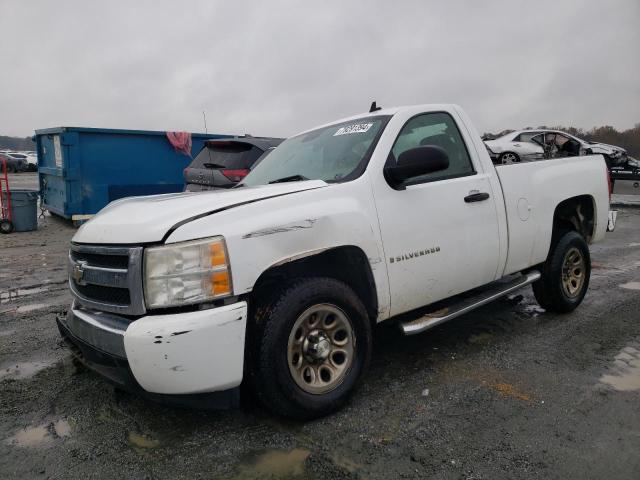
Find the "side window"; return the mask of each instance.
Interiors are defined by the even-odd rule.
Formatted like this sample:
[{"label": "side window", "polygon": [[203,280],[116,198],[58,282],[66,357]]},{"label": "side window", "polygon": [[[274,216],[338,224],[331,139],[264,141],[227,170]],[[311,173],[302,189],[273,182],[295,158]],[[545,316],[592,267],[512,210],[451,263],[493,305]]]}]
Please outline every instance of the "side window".
[{"label": "side window", "polygon": [[429,113],[416,116],[407,122],[399,134],[389,156],[387,163],[396,162],[398,158],[404,151],[421,146],[432,145],[438,146],[445,150],[449,158],[449,167],[444,170],[413,178],[405,183],[409,185],[443,179],[475,174],[469,155],[461,135],[453,119],[448,113]]},{"label": "side window", "polygon": [[532,142],[532,138],[536,136],[536,134],[531,132],[526,132],[528,133],[523,133],[519,135],[518,136],[514,141],[528,142]]}]

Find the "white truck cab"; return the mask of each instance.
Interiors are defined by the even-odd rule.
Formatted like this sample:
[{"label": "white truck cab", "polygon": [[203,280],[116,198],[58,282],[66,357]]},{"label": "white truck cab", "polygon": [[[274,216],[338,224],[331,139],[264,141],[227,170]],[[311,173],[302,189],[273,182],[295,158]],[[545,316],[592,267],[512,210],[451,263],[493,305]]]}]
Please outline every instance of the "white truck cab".
[{"label": "white truck cab", "polygon": [[[237,403],[239,385],[246,380],[265,405],[276,413],[296,418],[314,418],[339,408],[353,391],[369,362],[373,325],[392,318],[406,334],[419,333],[530,283],[543,308],[566,313],[579,305],[587,290],[590,272],[589,244],[602,239],[607,228],[610,195],[604,158],[596,156],[494,166],[481,139],[464,111],[456,105],[420,105],[373,111],[316,128],[287,139],[257,165],[238,187],[228,190],[138,197],[114,201],[80,229],[72,240],[69,256],[70,286],[74,301],[67,315],[57,318],[61,333],[82,360],[117,384],[158,400],[175,400],[213,407]],[[448,309],[429,312],[429,304],[448,302]]]}]

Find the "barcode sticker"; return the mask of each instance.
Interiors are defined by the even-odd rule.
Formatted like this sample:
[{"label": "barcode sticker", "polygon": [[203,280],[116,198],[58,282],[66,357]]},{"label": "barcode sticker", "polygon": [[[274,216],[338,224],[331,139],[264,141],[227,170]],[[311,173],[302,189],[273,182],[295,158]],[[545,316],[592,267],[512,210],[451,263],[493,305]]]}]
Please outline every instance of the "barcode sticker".
[{"label": "barcode sticker", "polygon": [[347,135],[357,133],[364,133],[368,131],[373,125],[373,123],[364,123],[360,124],[354,124],[345,126],[340,128],[335,132],[333,136]]}]

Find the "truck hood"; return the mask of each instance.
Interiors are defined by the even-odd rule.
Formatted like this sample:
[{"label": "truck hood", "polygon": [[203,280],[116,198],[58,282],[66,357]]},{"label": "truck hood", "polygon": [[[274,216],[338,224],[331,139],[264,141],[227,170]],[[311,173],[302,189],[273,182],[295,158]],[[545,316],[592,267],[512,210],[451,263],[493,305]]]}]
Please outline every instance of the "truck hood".
[{"label": "truck hood", "polygon": [[161,241],[169,231],[192,220],[224,210],[255,202],[308,190],[327,187],[327,183],[319,179],[279,184],[202,192],[179,193],[127,198],[112,202],[81,227],[71,241],[75,243],[108,244],[141,244]]}]

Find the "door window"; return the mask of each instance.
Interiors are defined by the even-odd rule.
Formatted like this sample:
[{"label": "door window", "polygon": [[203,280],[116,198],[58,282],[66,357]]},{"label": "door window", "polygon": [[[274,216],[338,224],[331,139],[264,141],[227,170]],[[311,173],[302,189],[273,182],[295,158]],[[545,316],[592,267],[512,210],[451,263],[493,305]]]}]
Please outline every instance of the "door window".
[{"label": "door window", "polygon": [[539,135],[535,132],[525,132],[516,136],[513,140],[515,142],[531,142],[533,138]]},{"label": "door window", "polygon": [[386,165],[395,163],[401,154],[407,150],[421,146],[431,145],[441,147],[447,153],[449,160],[449,167],[444,170],[412,178],[404,184],[409,185],[475,174],[468,152],[461,135],[452,117],[448,113],[439,112],[419,115],[409,120],[402,129],[391,151]]}]

